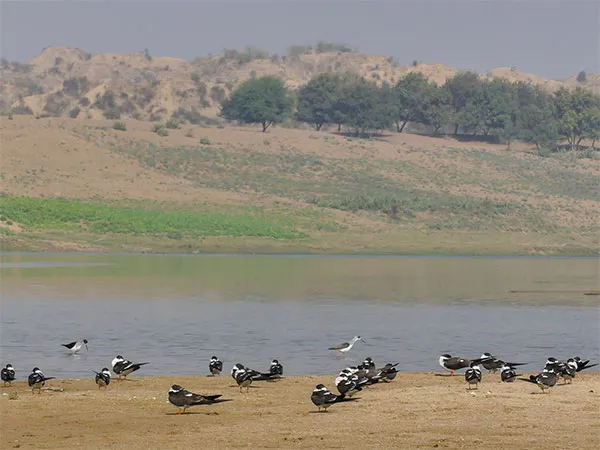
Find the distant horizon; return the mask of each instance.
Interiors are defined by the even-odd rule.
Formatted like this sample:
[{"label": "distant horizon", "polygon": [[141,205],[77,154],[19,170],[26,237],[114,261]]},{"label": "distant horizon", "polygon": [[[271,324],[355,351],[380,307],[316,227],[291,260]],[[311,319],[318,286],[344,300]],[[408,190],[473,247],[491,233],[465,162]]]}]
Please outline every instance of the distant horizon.
[{"label": "distant horizon", "polygon": [[382,1],[324,0],[318,3],[312,0],[220,0],[157,1],[150,0],[34,2],[13,0],[0,2],[0,55],[11,61],[28,62],[49,47],[67,47],[78,48],[94,55],[106,53],[135,54],[147,48],[153,57],[173,57],[188,61],[217,54],[226,48],[241,50],[250,46],[284,56],[291,45],[314,45],[319,41],[338,42],[357,48],[359,53],[391,56],[403,66],[410,66],[413,60],[444,65],[459,70],[470,70],[483,74],[500,67],[514,67],[517,71],[555,80],[566,79],[581,72],[600,73],[600,2],[574,0],[569,2],[536,0],[521,1],[499,0],[492,2],[461,0]]}]

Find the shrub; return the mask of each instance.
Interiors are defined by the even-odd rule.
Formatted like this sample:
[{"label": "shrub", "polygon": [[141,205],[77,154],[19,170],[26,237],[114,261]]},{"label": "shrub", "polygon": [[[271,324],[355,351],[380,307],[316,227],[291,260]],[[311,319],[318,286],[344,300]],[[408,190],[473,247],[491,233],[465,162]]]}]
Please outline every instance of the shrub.
[{"label": "shrub", "polygon": [[69,117],[74,119],[77,118],[81,110],[79,107],[75,107],[69,111]]},{"label": "shrub", "polygon": [[169,134],[168,130],[165,128],[161,128],[156,131],[156,132],[159,136],[164,137],[168,136]]},{"label": "shrub", "polygon": [[193,138],[194,137],[193,132],[194,131],[190,129],[185,135],[185,136],[189,138]]},{"label": "shrub", "polygon": [[199,142],[200,142],[201,145],[211,145],[212,143],[212,141],[207,137],[202,137]]},{"label": "shrub", "polygon": [[171,129],[178,129],[179,127],[179,125],[178,121],[174,118],[170,118],[166,123],[166,128]]},{"label": "shrub", "polygon": [[576,77],[577,82],[582,83],[586,81],[587,79],[587,75],[585,71],[582,71],[578,73],[577,78]]},{"label": "shrub", "polygon": [[125,122],[121,121],[115,121],[112,128],[115,130],[122,131],[126,131],[126,126]]}]

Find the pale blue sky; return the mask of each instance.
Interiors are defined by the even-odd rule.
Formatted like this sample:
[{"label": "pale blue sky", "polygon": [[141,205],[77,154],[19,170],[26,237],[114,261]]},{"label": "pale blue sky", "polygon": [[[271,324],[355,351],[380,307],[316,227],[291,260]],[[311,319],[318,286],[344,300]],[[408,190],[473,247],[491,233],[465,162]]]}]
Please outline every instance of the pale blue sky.
[{"label": "pale blue sky", "polygon": [[138,52],[147,47],[153,56],[170,56],[188,59],[218,52],[224,48],[242,48],[249,44],[282,55],[291,44],[312,44],[319,40],[344,42],[358,47],[361,52],[395,56],[402,64],[410,64],[414,59],[442,63],[458,69],[470,69],[482,72],[501,66],[516,66],[518,70],[552,78],[568,77],[580,71],[599,72],[600,50],[600,0],[459,1],[455,0],[386,1],[328,0],[221,0],[153,1],[147,0],[93,1],[20,1],[1,1],[1,55],[10,60],[26,61],[39,54],[44,47],[63,45],[77,47],[95,54],[106,52]]}]

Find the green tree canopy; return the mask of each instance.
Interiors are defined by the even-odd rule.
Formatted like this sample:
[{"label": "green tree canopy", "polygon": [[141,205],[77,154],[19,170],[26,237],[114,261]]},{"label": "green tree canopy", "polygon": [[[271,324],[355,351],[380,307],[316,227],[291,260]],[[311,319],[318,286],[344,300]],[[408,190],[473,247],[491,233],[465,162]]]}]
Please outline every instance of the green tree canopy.
[{"label": "green tree canopy", "polygon": [[398,132],[402,132],[409,121],[420,121],[424,103],[425,103],[425,97],[428,93],[429,85],[427,78],[420,72],[413,72],[406,75],[399,80],[395,86],[394,91],[394,118]]},{"label": "green tree canopy", "polygon": [[301,87],[298,93],[297,119],[304,122],[314,125],[318,132],[324,124],[335,122],[334,108],[335,104],[339,99],[342,88],[342,79],[339,74],[323,73],[314,77],[305,85]]},{"label": "green tree canopy", "polygon": [[271,76],[264,76],[256,78],[251,78],[243,83],[222,103],[220,116],[228,120],[237,120],[243,123],[261,123],[263,133],[274,123],[280,123],[291,115],[294,104],[294,97],[288,90],[281,79]]},{"label": "green tree canopy", "polygon": [[600,97],[588,90],[578,87],[571,91],[567,88],[561,87],[554,93],[555,113],[555,117],[556,123],[560,137],[566,140],[569,148],[574,149],[578,147],[583,139],[589,138],[592,139],[598,134],[598,118],[600,115]]},{"label": "green tree canopy", "polygon": [[456,74],[451,78],[446,81],[445,85],[451,94],[452,102],[451,102],[454,112],[454,135],[458,134],[459,129],[463,122],[464,111],[467,105],[475,93],[476,89],[482,82],[477,73],[470,71],[464,71]]}]

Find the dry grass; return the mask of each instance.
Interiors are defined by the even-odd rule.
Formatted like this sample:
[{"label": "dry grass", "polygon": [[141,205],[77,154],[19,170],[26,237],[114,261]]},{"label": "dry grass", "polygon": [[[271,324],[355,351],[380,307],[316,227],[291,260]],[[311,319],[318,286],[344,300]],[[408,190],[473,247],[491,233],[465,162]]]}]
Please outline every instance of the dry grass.
[{"label": "dry grass", "polygon": [[[600,160],[579,158],[566,154],[544,159],[517,145],[510,152],[498,145],[459,142],[449,138],[433,138],[395,133],[371,140],[352,139],[332,133],[276,128],[265,134],[252,127],[213,127],[185,126],[162,138],[152,131],[152,123],[128,120],[126,132],[113,130],[111,120],[38,119],[16,116],[13,120],[1,119],[2,147],[1,191],[11,196],[62,197],[116,202],[143,201],[153,208],[236,213],[249,207],[262,214],[284,217],[311,237],[298,242],[224,238],[187,242],[168,242],[139,236],[122,245],[152,251],[255,251],[362,252],[546,254],[593,254],[597,253]],[[5,248],[96,248],[94,236],[28,233],[32,230],[9,229],[4,221],[1,237]],[[123,250],[120,237],[100,244],[104,251]]]}]

